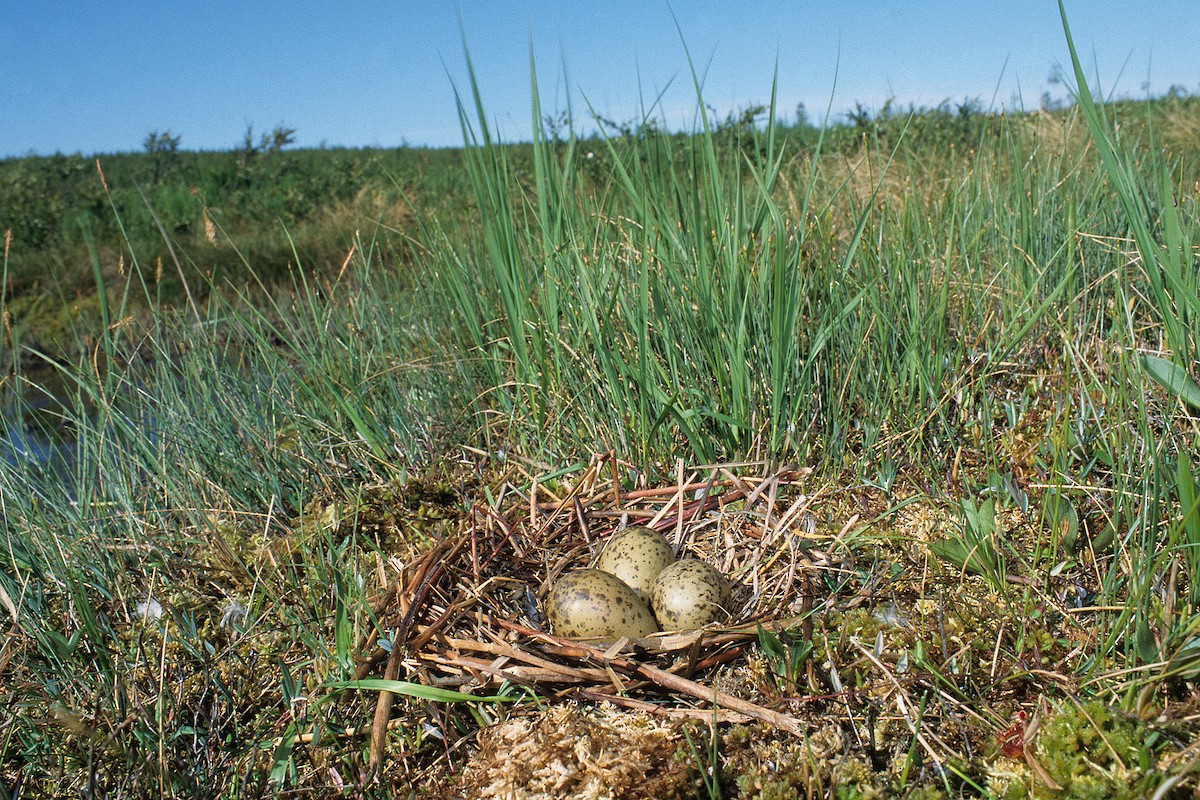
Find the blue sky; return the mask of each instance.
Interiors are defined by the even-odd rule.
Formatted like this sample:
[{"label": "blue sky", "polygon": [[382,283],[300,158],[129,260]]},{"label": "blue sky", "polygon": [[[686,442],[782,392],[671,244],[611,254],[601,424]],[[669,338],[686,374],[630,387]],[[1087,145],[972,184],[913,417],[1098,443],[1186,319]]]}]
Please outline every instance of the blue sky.
[{"label": "blue sky", "polygon": [[[1054,66],[1068,59],[1054,0],[717,2],[644,0],[581,3],[570,0],[328,3],[293,0],[72,2],[14,0],[0,16],[0,156],[61,152],[86,154],[139,150],[149,131],[171,129],[186,149],[227,149],[240,143],[248,124],[261,133],[281,124],[297,129],[297,145],[395,146],[403,143],[442,146],[460,144],[452,84],[467,85],[461,33],[465,31],[489,113],[509,141],[529,136],[529,44],[533,42],[544,106],[586,113],[585,96],[602,116],[621,121],[638,117],[640,103],[665,91],[658,115],[671,127],[690,127],[696,105],[683,42],[703,75],[705,100],[722,114],[768,99],[777,61],[779,106],[790,117],[800,102],[818,119],[831,100],[836,115],[860,103],[877,108],[889,97],[919,106],[977,96],[987,105],[1037,107],[1043,91],[1064,92],[1046,81]],[[1164,92],[1173,83],[1200,92],[1195,46],[1200,39],[1200,9],[1193,0],[1067,0],[1071,25],[1081,54],[1098,70],[1104,90],[1130,96]]]}]

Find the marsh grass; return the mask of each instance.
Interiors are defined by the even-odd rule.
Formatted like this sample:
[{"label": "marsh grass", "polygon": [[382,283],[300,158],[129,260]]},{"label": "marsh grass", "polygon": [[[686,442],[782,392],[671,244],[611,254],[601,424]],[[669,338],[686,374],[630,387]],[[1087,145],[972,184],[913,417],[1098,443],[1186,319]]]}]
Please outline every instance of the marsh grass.
[{"label": "marsh grass", "polygon": [[[429,464],[440,429],[457,421],[437,411],[462,405],[429,345],[438,337],[394,300],[405,277],[381,267],[372,241],[364,240],[337,279],[308,279],[297,269],[291,291],[277,291],[267,306],[252,305],[227,288],[201,311],[128,316],[130,292],[154,304],[154,282],[134,263],[122,287],[100,286],[104,327],[80,333],[90,341],[78,363],[55,363],[57,395],[47,411],[34,415],[28,409],[40,388],[23,378],[12,328],[4,341],[11,385],[21,393],[7,398],[6,426],[27,432],[27,440],[56,443],[62,459],[40,459],[18,451],[6,459],[0,482],[5,560],[0,576],[4,613],[15,627],[3,658],[10,705],[0,748],[6,783],[22,773],[48,793],[100,792],[132,795],[259,792],[280,774],[258,749],[281,735],[273,720],[290,719],[304,695],[323,681],[353,677],[353,646],[368,625],[362,571],[384,540],[349,523],[340,538],[319,525],[297,530],[301,513],[352,496],[349,487],[403,483],[408,470]],[[282,690],[281,673],[293,675],[299,689]],[[323,641],[338,644],[328,656]]]},{"label": "marsh grass", "polygon": [[[671,481],[684,463],[753,460],[806,467],[844,504],[813,525],[830,570],[815,573],[831,604],[819,629],[760,636],[769,700],[790,704],[789,692],[833,698],[797,756],[791,789],[978,794],[1049,790],[1041,772],[1082,792],[1096,776],[1086,742],[1109,736],[1103,760],[1142,789],[1189,787],[1196,757],[1186,747],[1200,633],[1200,516],[1195,476],[1198,279],[1195,256],[1196,105],[1097,105],[1075,58],[1076,108],[1060,113],[989,115],[961,148],[921,139],[945,118],[895,115],[862,126],[852,147],[779,125],[773,97],[758,125],[711,120],[698,90],[695,130],[673,135],[654,124],[656,106],[624,131],[589,140],[546,120],[531,59],[532,144],[498,142],[474,78],[459,100],[465,170],[427,179],[475,202],[427,213],[402,184],[331,213],[327,225],[358,228],[339,271],[307,270],[303,242],[291,241],[286,282],[256,281],[256,250],[205,210],[216,244],[251,276],[230,287],[183,247],[162,267],[136,253],[116,272],[86,235],[95,307],[62,325],[74,356],[51,358],[54,381],[27,372],[37,335],[12,322],[7,240],[0,296],[5,425],[25,437],[9,444],[0,473],[0,616],[12,620],[0,657],[6,717],[0,719],[0,791],[30,779],[48,795],[257,795],[276,790],[363,787],[370,691],[403,689],[391,779],[457,759],[451,742],[504,714],[550,702],[534,695],[489,706],[361,680],[359,643],[390,641],[371,605],[405,563],[474,513],[496,514],[534,482],[560,491],[595,453],[613,452],[623,490]],[[689,740],[706,794],[736,797],[762,754],[739,727]],[[1017,711],[1052,720],[1049,737],[1077,748],[1052,764],[1028,741],[1029,761],[996,754]],[[875,689],[896,703],[895,769],[873,768],[861,732],[880,718]],[[920,614],[904,628],[881,596],[848,593],[881,581]],[[192,305],[169,309],[163,286],[174,272],[192,292]],[[966,732],[945,747],[924,736],[943,724]],[[28,441],[62,442],[54,459],[31,457]],[[502,477],[447,454],[461,445]],[[860,751],[822,749],[829,741],[859,740]],[[393,236],[400,215],[415,232]]]},{"label": "marsh grass", "polygon": [[[505,410],[526,450],[563,449],[562,458],[608,447],[652,460],[687,454],[703,461],[751,453],[782,459],[868,462],[877,445],[904,452],[898,459],[943,468],[960,429],[988,419],[974,407],[1036,342],[1070,341],[1109,324],[1111,285],[1105,280],[1120,255],[1098,250],[1085,233],[1108,224],[1113,212],[1088,152],[1033,133],[1022,121],[988,130],[969,154],[927,165],[930,154],[904,149],[903,130],[891,149],[870,138],[851,162],[815,150],[797,157],[772,115],[730,145],[700,110],[695,133],[679,138],[646,125],[635,135],[603,142],[612,171],[594,187],[581,180],[582,142],[543,129],[534,76],[534,180],[517,180],[506,149],[494,140],[478,91],[460,101],[468,165],[483,230],[479,240],[426,249],[425,267],[438,278],[471,352],[482,355],[490,406]],[[539,433],[549,426],[562,434],[551,442]],[[939,174],[930,186],[912,175]]]}]

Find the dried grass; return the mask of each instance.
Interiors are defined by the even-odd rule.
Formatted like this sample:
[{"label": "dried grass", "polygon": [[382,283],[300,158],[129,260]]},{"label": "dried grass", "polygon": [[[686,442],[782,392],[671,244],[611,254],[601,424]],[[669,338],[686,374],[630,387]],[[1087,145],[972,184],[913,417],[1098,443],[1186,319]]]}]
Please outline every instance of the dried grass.
[{"label": "dried grass", "polygon": [[689,780],[687,765],[674,760],[681,736],[674,726],[644,714],[613,713],[611,708],[589,712],[577,707],[559,706],[536,719],[521,717],[490,727],[479,734],[479,753],[464,770],[460,792],[463,796],[504,800],[539,800],[546,798],[594,799],[613,797],[647,800],[675,795]]},{"label": "dried grass", "polygon": [[[357,675],[365,678],[384,664],[385,678],[417,680],[427,685],[473,692],[507,683],[527,687],[543,697],[616,702],[659,717],[698,717],[710,722],[753,719],[799,735],[803,728],[794,718],[704,683],[705,672],[744,657],[758,638],[758,626],[774,631],[808,626],[816,596],[809,579],[817,569],[839,569],[813,545],[813,511],[822,495],[805,493],[808,471],[787,468],[768,473],[762,464],[711,465],[683,474],[676,485],[622,492],[617,478],[618,462],[608,456],[597,458],[577,476],[549,483],[515,472],[492,504],[477,505],[455,536],[447,538],[405,568],[373,608],[383,628],[398,631],[387,647],[371,638],[361,643],[365,657]],[[737,614],[727,624],[615,642],[572,641],[546,631],[540,608],[554,579],[570,569],[587,566],[613,531],[632,523],[648,524],[665,533],[680,552],[704,559],[731,577]],[[377,765],[383,756],[392,697],[384,693],[378,704],[372,760]],[[520,476],[531,490],[518,492],[514,481]]]}]

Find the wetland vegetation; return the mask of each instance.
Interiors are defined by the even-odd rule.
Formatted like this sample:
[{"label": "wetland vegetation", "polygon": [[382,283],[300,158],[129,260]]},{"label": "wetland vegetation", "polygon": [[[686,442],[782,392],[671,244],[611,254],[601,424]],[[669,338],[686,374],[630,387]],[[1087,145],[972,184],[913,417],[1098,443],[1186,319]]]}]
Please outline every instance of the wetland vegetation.
[{"label": "wetland vegetation", "polygon": [[[479,94],[464,90],[462,151],[289,151],[284,128],[227,153],[183,153],[170,132],[149,136],[144,155],[0,161],[0,227],[5,228],[0,375],[8,442],[0,468],[0,796],[501,796],[742,797],[1187,797],[1200,783],[1200,485],[1197,480],[1200,277],[1193,243],[1200,229],[1200,100],[1184,95],[1096,106],[1077,70],[1078,101],[1056,111],[991,110],[971,101],[908,113],[889,109],[830,125],[782,124],[773,102],[720,121],[698,106],[696,130],[674,134],[647,119],[583,139],[533,101],[534,142],[498,143]],[[536,642],[536,608],[494,626],[480,604],[507,577],[489,563],[512,563],[535,598],[549,569],[647,502],[663,518],[673,500],[700,503],[692,546],[729,566],[755,632],[690,678],[769,713],[729,718],[661,676],[689,658],[627,649],[610,657],[611,681],[587,683],[596,656],[538,649],[544,662],[503,671]],[[469,624],[488,661],[422,654]],[[56,442],[67,457],[39,458],[33,442]]]}]

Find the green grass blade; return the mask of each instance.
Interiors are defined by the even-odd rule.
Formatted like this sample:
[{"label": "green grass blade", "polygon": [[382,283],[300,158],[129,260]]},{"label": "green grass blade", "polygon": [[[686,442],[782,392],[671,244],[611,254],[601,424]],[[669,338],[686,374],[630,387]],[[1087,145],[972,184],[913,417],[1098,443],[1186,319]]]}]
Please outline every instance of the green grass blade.
[{"label": "green grass blade", "polygon": [[1200,387],[1185,369],[1172,361],[1153,355],[1145,354],[1140,357],[1138,363],[1144,373],[1165,389],[1173,396],[1178,398],[1194,409],[1200,410]]},{"label": "green grass blade", "polygon": [[501,703],[514,702],[520,698],[505,695],[479,696],[405,681],[381,679],[360,679],[362,680],[336,682],[329,684],[329,688],[336,690],[354,690],[378,692],[389,692],[408,697],[445,703],[468,702]]}]

